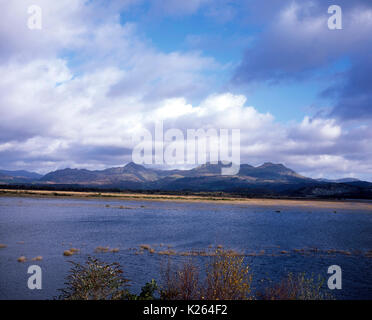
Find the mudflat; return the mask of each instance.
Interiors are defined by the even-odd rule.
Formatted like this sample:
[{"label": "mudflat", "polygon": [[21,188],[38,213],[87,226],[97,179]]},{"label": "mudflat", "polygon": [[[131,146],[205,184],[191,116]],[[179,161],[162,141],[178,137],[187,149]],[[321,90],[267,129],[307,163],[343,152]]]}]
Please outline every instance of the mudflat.
[{"label": "mudflat", "polygon": [[276,199],[254,198],[244,198],[224,196],[218,197],[219,196],[197,195],[177,195],[155,194],[130,193],[120,192],[90,192],[68,191],[32,190],[24,190],[0,189],[0,196],[51,197],[93,198],[108,198],[120,200],[157,201],[197,202],[205,202],[233,204],[252,206],[285,207],[310,207],[321,208],[355,210],[363,210],[372,211],[372,202],[357,200],[325,200],[303,199]]}]

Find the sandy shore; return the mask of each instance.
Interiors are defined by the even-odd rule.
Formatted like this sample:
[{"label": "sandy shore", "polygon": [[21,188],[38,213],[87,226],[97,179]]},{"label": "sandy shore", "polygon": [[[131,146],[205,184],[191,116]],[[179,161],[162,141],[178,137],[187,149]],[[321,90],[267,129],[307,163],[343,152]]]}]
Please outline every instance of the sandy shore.
[{"label": "sandy shore", "polygon": [[95,198],[102,199],[128,200],[149,201],[166,201],[189,202],[204,202],[254,206],[283,207],[310,207],[336,209],[363,210],[372,211],[372,203],[354,200],[343,201],[335,200],[314,200],[280,199],[255,199],[224,197],[188,195],[159,195],[128,193],[110,193],[88,192],[62,191],[25,190],[0,189],[0,196],[18,196],[41,197]]}]

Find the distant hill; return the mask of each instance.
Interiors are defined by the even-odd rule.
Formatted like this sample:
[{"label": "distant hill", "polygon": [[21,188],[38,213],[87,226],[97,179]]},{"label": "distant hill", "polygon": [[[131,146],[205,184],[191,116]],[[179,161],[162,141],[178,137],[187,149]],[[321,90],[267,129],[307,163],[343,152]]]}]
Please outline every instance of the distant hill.
[{"label": "distant hill", "polygon": [[123,167],[111,168],[99,171],[91,171],[84,169],[66,169],[54,171],[47,174],[38,181],[51,184],[69,184],[92,185],[119,185],[126,182],[133,183],[137,183],[150,182],[159,179],[159,176],[155,170],[149,169],[132,162]]},{"label": "distant hill", "polygon": [[129,190],[183,192],[189,191],[196,192],[225,192],[242,194],[248,196],[303,197],[347,197],[354,198],[358,197],[372,199],[372,183],[357,180],[348,178],[334,181],[328,180],[317,180],[302,176],[284,165],[268,162],[256,167],[246,164],[241,164],[239,173],[233,176],[221,176],[221,170],[224,166],[221,162],[215,163],[208,163],[189,170],[161,170],[149,168],[131,162],[122,167],[115,167],[102,170],[72,169],[68,168],[51,172],[42,177],[37,174],[19,171],[18,175],[13,172],[15,176],[11,176],[8,172],[0,171],[0,182],[14,184],[22,182],[45,186],[72,186],[100,188],[114,188],[124,190]]},{"label": "distant hill", "polygon": [[43,176],[39,174],[34,172],[30,172],[22,170],[14,171],[4,170],[0,170],[0,182],[3,183],[11,182],[15,183],[26,182],[34,181],[39,179]]}]

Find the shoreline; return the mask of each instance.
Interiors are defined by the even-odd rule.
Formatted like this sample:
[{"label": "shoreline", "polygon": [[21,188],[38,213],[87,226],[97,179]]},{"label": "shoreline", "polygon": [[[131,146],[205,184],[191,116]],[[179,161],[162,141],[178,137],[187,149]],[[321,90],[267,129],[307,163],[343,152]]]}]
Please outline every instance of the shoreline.
[{"label": "shoreline", "polygon": [[125,200],[134,201],[156,201],[210,203],[215,203],[254,206],[281,207],[310,207],[336,209],[363,210],[372,211],[372,204],[361,200],[351,200],[295,199],[279,199],[257,198],[248,198],[207,196],[187,195],[164,195],[150,194],[132,193],[102,192],[59,191],[43,190],[28,190],[0,189],[0,196],[11,197],[11,196],[26,197],[55,198],[95,199]]}]

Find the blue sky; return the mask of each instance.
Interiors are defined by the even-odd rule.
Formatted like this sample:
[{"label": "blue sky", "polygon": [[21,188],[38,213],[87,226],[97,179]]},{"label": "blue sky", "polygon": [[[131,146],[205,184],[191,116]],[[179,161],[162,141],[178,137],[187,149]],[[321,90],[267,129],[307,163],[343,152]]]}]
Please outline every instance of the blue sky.
[{"label": "blue sky", "polygon": [[257,165],[267,161],[280,162],[307,176],[337,178],[348,176],[372,180],[372,125],[372,37],[372,3],[367,0],[339,0],[337,4],[342,8],[343,30],[328,30],[328,8],[335,1],[325,0],[242,1],[218,0],[146,0],[62,0],[55,3],[45,0],[37,1],[42,10],[42,30],[30,30],[27,26],[27,0],[0,3],[0,9],[7,14],[0,23],[0,42],[7,45],[0,47],[0,70],[4,76],[0,83],[0,168],[5,169],[24,169],[44,172],[69,167],[96,169],[122,165],[131,160],[131,136],[141,129],[153,127],[154,121],[164,121],[166,126],[183,129],[215,127],[241,130],[241,162]]},{"label": "blue sky", "polygon": [[[265,25],[251,23],[239,19],[224,20],[217,17],[208,15],[205,11],[201,10],[189,15],[178,14],[167,16],[162,16],[157,12],[152,14],[151,8],[148,4],[121,13],[121,23],[138,23],[139,30],[145,39],[161,51],[169,53],[176,51],[198,50],[204,55],[212,57],[222,65],[226,66],[218,75],[216,90],[222,90],[228,85],[235,67],[242,60],[246,47],[255,47],[255,40],[260,38],[260,32],[265,29]],[[350,62],[346,56],[329,64],[318,71],[318,78],[299,83],[285,83],[274,86],[267,83],[261,83],[251,88],[240,87],[232,89],[247,96],[251,104],[264,113],[269,112],[276,116],[277,120],[285,123],[293,120],[300,121],[305,115],[317,113],[319,108],[329,107],[333,100],[322,97],[318,94],[326,87],[332,74],[345,71],[350,67]],[[233,8],[238,11],[240,7],[237,3]]]}]

